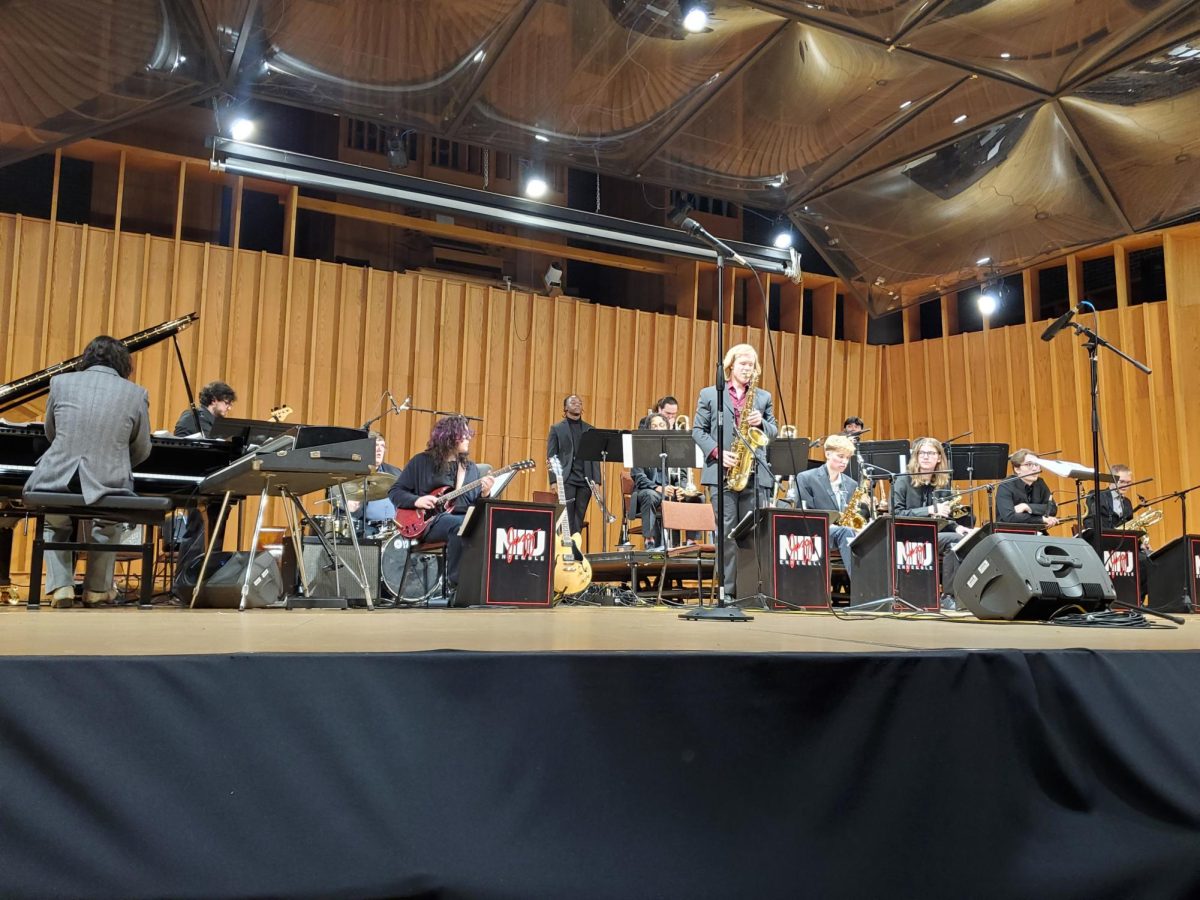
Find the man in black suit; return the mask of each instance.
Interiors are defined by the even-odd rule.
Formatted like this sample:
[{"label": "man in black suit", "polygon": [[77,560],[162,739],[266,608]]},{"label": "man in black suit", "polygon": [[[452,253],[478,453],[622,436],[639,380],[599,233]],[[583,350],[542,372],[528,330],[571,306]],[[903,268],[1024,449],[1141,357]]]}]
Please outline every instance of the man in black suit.
[{"label": "man in black suit", "polygon": [[[858,483],[844,473],[855,451],[854,442],[847,436],[837,434],[828,436],[824,442],[825,464],[797,475],[787,497],[799,508],[842,512],[858,487]],[[855,528],[830,523],[829,539],[838,549],[849,578],[852,566],[850,543],[859,534]],[[865,520],[869,515],[869,510],[864,502],[859,511]]]},{"label": "man in black suit", "polygon": [[[189,407],[181,413],[174,428],[174,435],[178,437],[201,436],[208,439],[215,421],[228,415],[237,398],[234,390],[224,381],[213,381],[203,387],[199,395],[199,405],[195,408]],[[206,548],[205,533],[205,516],[214,525],[221,506],[221,502],[209,502],[204,511],[198,508],[188,508],[184,535],[180,542],[180,554],[176,571],[182,575],[192,561],[203,556]],[[186,592],[190,600],[190,590],[185,580],[178,583],[180,590]],[[220,550],[223,543],[223,528],[215,549]]]},{"label": "man in black suit", "polygon": [[[1133,514],[1133,504],[1127,497],[1133,482],[1131,469],[1127,465],[1119,464],[1111,467],[1111,473],[1117,480],[1110,489],[1102,490],[1099,496],[1099,507],[1102,532],[1109,531],[1130,520]],[[1083,526],[1083,530],[1089,530],[1094,524],[1093,491],[1087,495],[1087,511]]]},{"label": "man in black suit", "polygon": [[[573,394],[566,397],[563,402],[564,419],[551,426],[547,440],[547,458],[557,457],[562,467],[566,505],[571,532],[576,535],[580,532],[591,495],[589,480],[594,483],[600,479],[599,463],[594,461],[584,461],[578,458],[578,450],[582,434],[594,427],[582,419],[583,401],[578,395]],[[550,483],[553,488],[556,484],[556,476],[550,471]]]}]

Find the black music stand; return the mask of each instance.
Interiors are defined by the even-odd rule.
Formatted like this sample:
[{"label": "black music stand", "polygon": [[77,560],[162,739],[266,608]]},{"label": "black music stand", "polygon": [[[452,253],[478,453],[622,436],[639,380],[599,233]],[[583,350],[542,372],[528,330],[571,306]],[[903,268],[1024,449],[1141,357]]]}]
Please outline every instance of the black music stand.
[{"label": "black music stand", "polygon": [[[605,498],[605,480],[604,463],[622,458],[622,432],[618,430],[592,428],[582,434],[576,456],[583,461],[593,461],[601,463],[600,472],[600,497]],[[607,552],[607,525],[602,530],[602,552]],[[570,473],[564,473],[564,478],[568,477]],[[600,517],[604,521],[603,509]]]},{"label": "black music stand", "polygon": [[[628,434],[629,440],[629,453],[623,453],[623,461],[628,468],[636,467],[644,469],[656,469],[661,472],[663,485],[669,484],[668,470],[672,468],[697,468],[697,446],[691,433],[671,430],[639,430]],[[665,528],[661,539],[666,542]]]},{"label": "black music stand", "polygon": [[[967,481],[972,488],[976,481],[996,481],[1005,479],[1008,475],[1010,449],[1007,443],[967,443],[949,445],[947,449],[952,481]],[[987,488],[988,520],[994,520],[993,501],[993,487]]]},{"label": "black music stand", "polygon": [[243,448],[253,445],[260,446],[272,438],[289,432],[300,427],[295,423],[287,423],[262,420],[239,419],[228,417],[216,417],[210,431],[210,438],[229,440]]},{"label": "black music stand", "polygon": [[911,449],[909,442],[904,440],[887,440],[885,441],[868,441],[860,442],[858,446],[858,454],[866,462],[879,469],[894,473],[903,473],[906,468]]},{"label": "black music stand", "polygon": [[768,464],[777,484],[784,476],[793,479],[798,474],[807,470],[810,466],[810,442],[808,438],[775,438],[767,448]]}]

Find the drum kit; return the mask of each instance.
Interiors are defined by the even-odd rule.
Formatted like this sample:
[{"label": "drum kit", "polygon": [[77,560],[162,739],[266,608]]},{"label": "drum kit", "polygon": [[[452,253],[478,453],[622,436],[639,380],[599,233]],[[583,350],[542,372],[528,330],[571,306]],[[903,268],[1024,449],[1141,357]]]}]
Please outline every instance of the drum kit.
[{"label": "drum kit", "polygon": [[[441,591],[441,579],[437,570],[436,560],[425,555],[415,556],[405,573],[410,548],[415,542],[399,535],[394,519],[377,520],[367,519],[364,530],[360,530],[358,538],[379,544],[380,552],[380,574],[383,588],[395,599],[405,604],[419,604]],[[385,499],[397,476],[387,472],[379,472],[356,481],[343,484],[347,501],[361,503]],[[334,504],[331,513],[312,517],[326,537],[332,540],[350,539],[352,528],[363,523],[361,518],[347,511],[330,498],[319,502]]]}]

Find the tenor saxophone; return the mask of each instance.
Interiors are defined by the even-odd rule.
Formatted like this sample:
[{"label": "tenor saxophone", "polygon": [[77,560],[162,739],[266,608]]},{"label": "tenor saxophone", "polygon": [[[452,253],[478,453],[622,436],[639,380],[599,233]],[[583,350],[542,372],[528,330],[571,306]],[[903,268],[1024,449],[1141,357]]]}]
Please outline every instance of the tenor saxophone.
[{"label": "tenor saxophone", "polygon": [[755,462],[755,452],[768,444],[769,439],[763,430],[748,424],[749,412],[753,409],[758,381],[757,373],[749,383],[746,394],[746,399],[738,425],[733,448],[736,458],[726,477],[726,485],[731,491],[739,492],[747,487]]}]

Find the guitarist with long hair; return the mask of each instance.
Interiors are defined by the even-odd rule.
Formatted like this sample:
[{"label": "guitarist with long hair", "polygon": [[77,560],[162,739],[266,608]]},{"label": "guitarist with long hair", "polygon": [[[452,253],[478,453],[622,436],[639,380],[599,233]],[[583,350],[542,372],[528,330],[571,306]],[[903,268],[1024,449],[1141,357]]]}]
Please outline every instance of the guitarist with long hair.
[{"label": "guitarist with long hair", "polygon": [[490,494],[494,481],[491,476],[481,477],[476,463],[469,458],[470,443],[474,433],[465,417],[456,415],[442,418],[434,425],[426,449],[411,458],[389,491],[388,497],[397,508],[433,511],[438,508],[438,488],[447,488],[452,491],[467,483],[479,481],[479,485],[456,499],[449,509],[434,515],[422,537],[423,542],[446,541],[446,593],[450,598],[457,585],[462,545],[458,530],[470,505],[480,496]]}]

